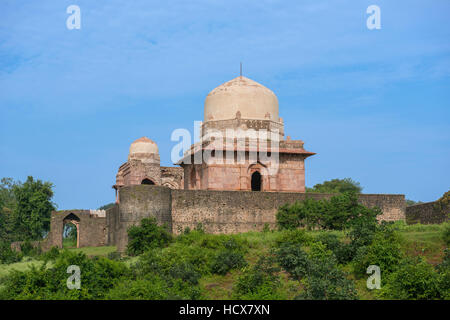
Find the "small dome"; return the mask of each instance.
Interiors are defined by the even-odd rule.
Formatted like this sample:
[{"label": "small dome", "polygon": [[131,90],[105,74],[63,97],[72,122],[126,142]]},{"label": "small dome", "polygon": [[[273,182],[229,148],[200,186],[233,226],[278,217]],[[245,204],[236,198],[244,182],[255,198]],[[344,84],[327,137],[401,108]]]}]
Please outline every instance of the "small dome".
[{"label": "small dome", "polygon": [[238,118],[246,119],[269,120],[279,122],[279,115],[278,100],[276,96],[271,90],[260,84],[246,77],[240,76],[221,85],[210,92],[206,98],[204,109],[204,121],[228,120]]},{"label": "small dome", "polygon": [[158,149],[157,144],[148,138],[146,137],[141,137],[133,142],[130,147],[129,154],[129,158],[133,158],[137,156],[139,157],[153,154],[158,155]]}]

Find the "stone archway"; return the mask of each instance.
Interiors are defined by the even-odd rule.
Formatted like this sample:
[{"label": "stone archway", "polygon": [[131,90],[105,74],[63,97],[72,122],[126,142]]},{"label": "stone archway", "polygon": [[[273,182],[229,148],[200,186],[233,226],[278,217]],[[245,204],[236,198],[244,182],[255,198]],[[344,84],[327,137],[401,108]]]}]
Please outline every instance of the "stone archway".
[{"label": "stone archway", "polygon": [[[63,220],[63,230],[62,235],[63,239],[61,240],[64,240],[64,234],[65,226],[68,224],[72,224],[75,226],[77,235],[76,236],[76,247],[79,248],[80,246],[80,219],[75,214],[71,213],[70,214],[66,216]],[[63,243],[65,242],[63,241],[62,241]]]}]

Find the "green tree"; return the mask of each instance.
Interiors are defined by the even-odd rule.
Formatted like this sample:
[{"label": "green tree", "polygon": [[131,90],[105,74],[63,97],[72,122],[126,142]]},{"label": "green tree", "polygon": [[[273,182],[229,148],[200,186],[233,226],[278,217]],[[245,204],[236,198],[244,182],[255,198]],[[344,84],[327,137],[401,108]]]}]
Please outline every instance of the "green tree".
[{"label": "green tree", "polygon": [[343,179],[333,179],[329,181],[325,181],[321,184],[317,184],[312,188],[306,188],[306,192],[325,193],[343,193],[348,192],[361,193],[362,189],[359,182],[354,181],[350,178],[345,178]]},{"label": "green tree", "polygon": [[341,230],[350,227],[359,221],[376,221],[376,217],[382,213],[380,209],[376,208],[368,208],[363,205],[358,203],[358,198],[356,193],[345,193],[336,195],[328,199],[316,200],[309,197],[303,201],[292,204],[283,205],[278,211],[276,217],[277,225],[280,230],[285,229],[294,229],[300,227],[305,227],[309,229],[315,229],[319,228],[333,230]]},{"label": "green tree", "polygon": [[421,201],[416,201],[408,199],[405,200],[407,206],[409,206],[424,203]]},{"label": "green tree", "polygon": [[129,239],[127,248],[129,255],[138,255],[144,252],[149,249],[155,248],[159,248],[163,247],[167,245],[171,242],[172,238],[171,233],[168,232],[165,226],[159,226],[154,217],[142,219],[140,226],[131,226],[128,230],[128,235]]},{"label": "green tree", "polygon": [[109,203],[107,204],[102,206],[97,209],[101,210],[106,210],[113,207],[115,204],[116,203]]},{"label": "green tree", "polygon": [[19,183],[14,182],[12,178],[2,178],[0,181],[0,241],[10,241],[11,237],[11,216],[16,204],[15,197],[12,188]]},{"label": "green tree", "polygon": [[15,235],[15,240],[36,240],[41,239],[44,233],[50,229],[50,220],[51,212],[55,210],[55,206],[51,199],[53,196],[52,183],[48,182],[44,182],[39,179],[35,180],[30,175],[23,184],[16,184],[12,186],[12,191],[16,202],[13,210],[11,214],[11,226]]}]

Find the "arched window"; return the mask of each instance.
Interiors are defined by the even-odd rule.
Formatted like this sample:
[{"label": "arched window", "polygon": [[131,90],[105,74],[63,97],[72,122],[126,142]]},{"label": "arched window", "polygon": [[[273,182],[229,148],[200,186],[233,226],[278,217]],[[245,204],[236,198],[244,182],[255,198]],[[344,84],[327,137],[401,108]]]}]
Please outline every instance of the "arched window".
[{"label": "arched window", "polygon": [[251,179],[251,190],[254,191],[261,191],[261,185],[262,183],[261,178],[261,174],[257,171],[256,171],[252,174]]},{"label": "arched window", "polygon": [[141,183],[143,185],[155,185],[155,184],[152,180],[145,178],[147,179],[143,179]]}]

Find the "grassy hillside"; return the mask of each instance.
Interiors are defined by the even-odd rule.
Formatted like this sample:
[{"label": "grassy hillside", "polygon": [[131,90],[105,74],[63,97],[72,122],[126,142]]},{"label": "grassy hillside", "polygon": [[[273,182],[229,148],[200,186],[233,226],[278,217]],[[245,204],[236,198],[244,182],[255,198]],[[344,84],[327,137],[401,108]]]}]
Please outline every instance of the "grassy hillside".
[{"label": "grassy hillside", "polygon": [[[108,270],[124,268],[119,275],[111,276],[111,271],[106,272],[99,268],[97,276],[113,278],[107,292],[100,292],[96,298],[142,298],[146,299],[161,298],[232,299],[237,297],[241,299],[253,298],[270,299],[293,299],[304,293],[306,283],[304,279],[295,278],[284,268],[271,272],[262,273],[262,283],[257,291],[237,294],[236,287],[248,285],[257,278],[261,257],[274,256],[274,248],[279,248],[285,241],[289,242],[290,234],[285,231],[273,231],[251,232],[233,235],[211,235],[195,231],[177,237],[164,248],[158,248],[134,257],[123,256],[118,258],[115,247],[103,247],[73,248],[66,250],[72,254],[83,254],[91,259],[95,257],[102,257],[103,261],[111,261]],[[443,237],[445,229],[449,227],[448,223],[439,225],[414,225],[408,226],[400,222],[395,223],[396,232],[399,236],[400,251],[407,258],[421,257],[433,267],[442,263],[446,246]],[[376,291],[367,289],[366,282],[368,276],[356,273],[352,262],[341,263],[334,269],[339,269],[355,288],[358,299],[377,299],[381,298]],[[298,244],[308,254],[317,249],[317,244],[324,234],[337,236],[340,242],[345,244],[351,242],[345,231],[306,231],[301,233],[302,238]],[[44,263],[42,257],[26,257],[20,262],[8,265],[0,265],[0,291],[5,290],[11,270],[26,272],[32,265],[39,267]],[[223,274],[212,272],[219,252],[225,252],[225,260],[230,252],[234,252],[237,258],[241,253],[247,264],[237,267],[232,267]],[[128,290],[135,293],[143,291],[140,295],[122,296],[127,294]],[[36,295],[19,296],[19,298],[35,299]],[[183,286],[197,276],[192,286]],[[54,263],[51,258],[46,269],[52,268]],[[3,298],[12,298],[7,294],[3,293]],[[92,273],[96,274],[97,267],[93,267]],[[62,298],[77,298],[69,295]],[[227,243],[232,243],[231,247],[227,248]],[[266,283],[265,277],[272,279]],[[43,296],[50,299],[54,296]],[[322,253],[327,254],[322,247]],[[193,293],[189,290],[199,290]],[[173,280],[178,278],[184,281]],[[165,292],[162,296],[159,292]]]}]

